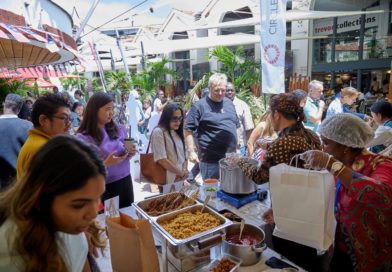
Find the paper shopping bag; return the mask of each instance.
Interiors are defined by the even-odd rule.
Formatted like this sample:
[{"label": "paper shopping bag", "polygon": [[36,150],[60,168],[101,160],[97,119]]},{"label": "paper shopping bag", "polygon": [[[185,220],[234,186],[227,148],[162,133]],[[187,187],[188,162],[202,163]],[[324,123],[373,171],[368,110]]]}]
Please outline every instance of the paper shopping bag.
[{"label": "paper shopping bag", "polygon": [[159,263],[157,253],[154,242],[150,223],[146,220],[135,220],[124,214],[120,213],[120,217],[106,219],[110,248],[111,259],[113,271],[120,272],[138,271],[139,272],[159,272]]},{"label": "paper shopping bag", "polygon": [[334,202],[334,178],[328,171],[315,171],[293,167],[285,164],[280,164],[270,168],[270,188],[273,212],[276,226],[272,235],[321,250],[327,250],[333,242],[335,233]]}]

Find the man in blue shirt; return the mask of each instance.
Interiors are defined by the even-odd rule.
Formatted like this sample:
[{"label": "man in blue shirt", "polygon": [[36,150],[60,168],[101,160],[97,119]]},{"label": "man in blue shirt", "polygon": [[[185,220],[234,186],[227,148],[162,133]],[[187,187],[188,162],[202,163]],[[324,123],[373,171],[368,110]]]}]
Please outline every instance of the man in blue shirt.
[{"label": "man in blue shirt", "polygon": [[359,93],[355,88],[351,87],[346,87],[341,90],[341,91],[340,95],[335,98],[329,105],[326,115],[326,119],[336,114],[343,113],[350,113],[356,116],[365,121],[369,120],[371,118],[370,117],[364,114],[359,113],[351,111],[347,106],[351,106],[356,102],[357,98],[359,95]]},{"label": "man in blue shirt", "polygon": [[323,83],[317,80],[313,80],[309,83],[308,92],[308,96],[306,104],[304,108],[304,112],[306,117],[305,127],[309,128],[315,132],[317,132],[319,124],[321,123],[323,112],[325,105],[324,101],[320,99],[323,93]]},{"label": "man in blue shirt", "polygon": [[4,190],[14,179],[16,174],[16,163],[20,150],[27,138],[28,132],[32,127],[32,123],[26,120],[20,119],[17,115],[20,111],[24,102],[22,97],[13,93],[7,95],[3,104],[4,108],[3,113],[0,117],[0,190]]},{"label": "man in blue shirt", "polygon": [[[225,96],[227,84],[227,79],[226,75],[217,73],[210,77],[208,87],[209,91],[208,96],[201,99],[194,104],[188,113],[186,122],[184,126],[186,144],[189,155],[188,157],[191,162],[195,163],[199,162],[201,173],[203,180],[210,178],[219,178],[219,160],[225,157],[225,153],[236,152],[237,142],[237,128],[239,128],[239,123],[233,102]],[[197,154],[195,146],[194,135],[196,136],[198,147]]]}]

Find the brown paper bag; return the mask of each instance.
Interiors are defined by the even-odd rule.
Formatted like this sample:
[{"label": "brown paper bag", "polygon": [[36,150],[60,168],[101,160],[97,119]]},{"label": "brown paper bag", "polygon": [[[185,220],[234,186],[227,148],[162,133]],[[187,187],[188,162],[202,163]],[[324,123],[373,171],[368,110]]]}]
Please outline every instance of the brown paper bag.
[{"label": "brown paper bag", "polygon": [[112,218],[108,218],[106,221],[110,246],[111,260],[113,271],[120,272],[138,271],[139,272],[152,272],[159,271],[159,263],[157,253],[154,242],[150,223],[146,220],[135,220],[124,214],[120,213],[120,217]]}]

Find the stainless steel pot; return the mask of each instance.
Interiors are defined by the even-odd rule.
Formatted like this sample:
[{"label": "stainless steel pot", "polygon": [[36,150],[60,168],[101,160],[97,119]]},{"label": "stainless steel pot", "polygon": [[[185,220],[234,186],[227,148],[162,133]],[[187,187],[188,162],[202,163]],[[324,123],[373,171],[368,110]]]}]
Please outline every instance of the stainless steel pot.
[{"label": "stainless steel pot", "polygon": [[[248,235],[257,239],[258,243],[254,245],[239,245],[231,243],[226,240],[223,240],[222,249],[223,253],[231,255],[241,259],[242,261],[241,266],[248,266],[256,264],[260,260],[261,254],[267,247],[264,241],[265,239],[265,234],[263,230],[258,227],[246,223],[242,235]],[[240,224],[236,224],[231,225],[226,228],[226,237],[233,235],[239,234],[240,230]]]},{"label": "stainless steel pot", "polygon": [[[257,188],[255,183],[250,179],[244,175],[243,171],[237,166],[232,167],[227,164],[226,159],[222,159],[219,161],[220,173],[220,186],[222,190],[228,193],[233,194],[249,194],[255,192]],[[256,160],[251,160],[251,163],[257,166],[259,162]]]}]

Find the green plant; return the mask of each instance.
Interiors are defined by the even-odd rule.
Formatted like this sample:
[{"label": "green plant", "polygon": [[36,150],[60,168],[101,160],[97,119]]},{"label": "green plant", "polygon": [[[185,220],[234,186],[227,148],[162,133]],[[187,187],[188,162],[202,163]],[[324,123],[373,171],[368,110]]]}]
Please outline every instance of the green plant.
[{"label": "green plant", "polygon": [[139,89],[143,97],[154,97],[157,89],[164,85],[168,84],[165,79],[165,76],[168,75],[175,77],[176,75],[175,71],[167,67],[167,64],[170,63],[170,60],[163,58],[162,60],[155,62],[148,62],[146,69],[136,74],[131,77],[131,86]]},{"label": "green plant", "polygon": [[198,81],[191,91],[190,90],[186,96],[186,98],[184,108],[185,111],[189,111],[192,106],[192,105],[195,100],[195,95],[196,97],[198,93],[201,93],[201,90],[207,87],[208,85],[208,80],[211,74],[207,73]]},{"label": "green plant", "polygon": [[88,80],[86,77],[82,76],[80,76],[76,71],[71,74],[77,77],[61,78],[60,77],[60,81],[64,90],[70,90],[75,87],[75,88],[80,89],[86,96],[87,92],[87,84]]},{"label": "green plant", "polygon": [[219,46],[210,51],[210,58],[215,57],[221,63],[221,67],[218,72],[225,73],[232,82],[236,90],[236,96],[240,99],[245,101],[249,105],[253,118],[256,119],[266,110],[260,104],[261,99],[255,97],[251,91],[251,87],[255,86],[256,87],[260,86],[260,69],[259,63],[251,59],[246,58],[245,50],[242,46],[238,47],[234,50],[223,46]]},{"label": "green plant", "polygon": [[111,71],[105,71],[104,73],[106,84],[107,89],[110,90],[117,90],[121,92],[123,94],[128,94],[130,89],[130,77],[123,71],[115,72],[117,71],[113,71],[109,70]]},{"label": "green plant", "polygon": [[102,91],[103,89],[103,88],[100,77],[94,77],[90,80],[92,81],[92,91],[94,92],[98,91]]},{"label": "green plant", "polygon": [[20,95],[24,97],[27,95],[27,91],[30,89],[26,84],[26,79],[20,80],[7,79],[1,78],[0,81],[0,98],[1,106],[5,98],[9,93],[15,93]]}]

